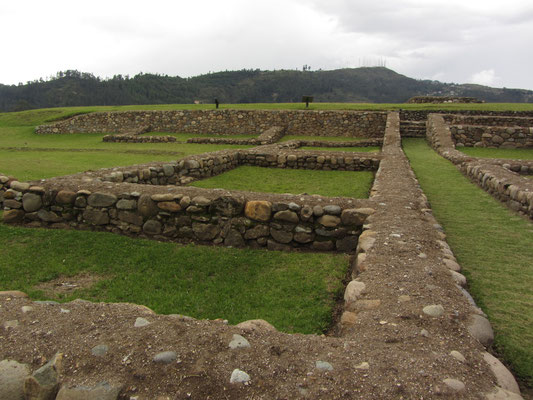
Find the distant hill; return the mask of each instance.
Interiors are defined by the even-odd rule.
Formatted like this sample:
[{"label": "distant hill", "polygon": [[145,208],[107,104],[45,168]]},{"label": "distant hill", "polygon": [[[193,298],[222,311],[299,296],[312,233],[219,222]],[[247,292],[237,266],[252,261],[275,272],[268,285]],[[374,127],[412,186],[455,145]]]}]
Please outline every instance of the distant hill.
[{"label": "distant hill", "polygon": [[103,80],[91,74],[71,70],[58,73],[56,77],[46,81],[40,80],[21,85],[0,85],[0,111],[14,111],[36,108],[70,106],[149,104],[192,103],[196,101],[210,104],[216,98],[222,103],[300,102],[302,95],[312,95],[317,102],[345,102],[402,103],[414,96],[424,95],[474,97],[490,102],[533,102],[533,91],[518,89],[500,89],[470,84],[457,85],[427,80],[416,80],[382,67],[361,68],[326,71],[307,71],[285,70],[274,71],[246,70],[211,73],[190,78],[173,77],[154,74],[139,74],[132,77],[117,75],[110,79]]}]

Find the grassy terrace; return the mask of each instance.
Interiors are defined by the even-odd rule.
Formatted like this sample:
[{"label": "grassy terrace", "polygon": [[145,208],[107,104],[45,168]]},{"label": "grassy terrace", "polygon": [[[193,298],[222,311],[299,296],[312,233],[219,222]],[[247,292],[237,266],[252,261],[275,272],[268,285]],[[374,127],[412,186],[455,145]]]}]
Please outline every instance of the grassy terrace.
[{"label": "grassy terrace", "polygon": [[476,157],[489,158],[514,159],[533,160],[533,149],[509,149],[487,148],[463,147],[459,147],[456,149],[470,156]]},{"label": "grassy terrace", "polygon": [[[90,169],[95,169],[138,164],[155,161],[173,161],[189,155],[234,148],[248,148],[253,146],[239,145],[165,143],[102,143],[103,134],[36,135],[34,132],[35,126],[51,119],[56,119],[66,114],[73,113],[67,109],[52,109],[13,113],[0,113],[0,171],[23,180],[41,179],[80,172]],[[196,137],[200,135],[180,134],[172,134],[180,140],[186,141],[189,137]],[[252,136],[239,135],[247,138]]]},{"label": "grassy terrace", "polygon": [[[331,320],[331,310],[343,287],[341,282],[348,265],[348,259],[342,255],[273,252],[181,245],[129,238],[113,234],[96,232],[31,229],[8,226],[0,224],[0,290],[20,289],[35,299],[50,299],[64,301],[82,298],[94,301],[119,302],[131,302],[146,305],[159,313],[178,313],[199,318],[223,318],[234,324],[249,319],[264,318],[279,329],[287,332],[320,333],[329,327]],[[49,296],[34,286],[61,276],[74,276],[78,273],[104,278],[92,286],[61,297]]]},{"label": "grassy terrace", "polygon": [[331,171],[267,168],[246,166],[242,166],[219,175],[192,183],[191,186],[206,188],[222,188],[232,190],[240,190],[271,193],[287,193],[296,194],[307,193],[333,197],[335,196],[344,197],[367,198],[373,179],[373,173],[368,171]]},{"label": "grassy terrace", "polygon": [[88,151],[47,151],[43,149],[39,150],[22,151],[4,150],[0,150],[0,171],[13,176],[21,180],[36,180],[75,173],[90,169],[97,169],[106,167],[125,166],[156,161],[171,161],[176,159],[177,155],[166,155],[143,153],[128,153]]},{"label": "grassy terrace", "polygon": [[489,317],[496,332],[495,347],[512,366],[515,372],[532,386],[533,379],[533,293],[531,289],[533,281],[533,228],[532,224],[513,213],[487,193],[471,183],[449,162],[439,156],[421,139],[403,139],[404,148],[419,181],[430,202],[436,217],[445,229],[448,242],[452,248],[468,279],[470,292]]}]

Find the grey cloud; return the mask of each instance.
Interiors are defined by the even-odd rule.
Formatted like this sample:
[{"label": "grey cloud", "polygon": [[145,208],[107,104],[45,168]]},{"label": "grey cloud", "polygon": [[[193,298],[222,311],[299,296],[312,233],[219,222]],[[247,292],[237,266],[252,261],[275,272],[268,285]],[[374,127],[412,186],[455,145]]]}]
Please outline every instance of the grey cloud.
[{"label": "grey cloud", "polygon": [[525,4],[516,9],[508,8],[503,12],[497,12],[482,10],[473,11],[468,7],[446,2],[434,1],[417,2],[411,1],[386,0],[370,2],[365,1],[335,0],[326,2],[315,0],[311,0],[313,7],[332,16],[337,19],[344,30],[350,32],[374,34],[378,33],[393,38],[399,38],[420,43],[436,42],[452,42],[464,39],[466,33],[491,25],[495,29],[504,25],[526,23],[533,19],[533,6]]}]

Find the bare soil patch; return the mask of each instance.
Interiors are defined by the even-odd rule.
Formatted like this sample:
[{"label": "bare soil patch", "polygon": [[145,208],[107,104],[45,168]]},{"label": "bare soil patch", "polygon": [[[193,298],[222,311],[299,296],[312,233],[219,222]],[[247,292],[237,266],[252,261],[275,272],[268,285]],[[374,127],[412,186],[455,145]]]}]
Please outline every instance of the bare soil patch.
[{"label": "bare soil patch", "polygon": [[42,282],[34,286],[35,289],[44,291],[45,297],[57,299],[73,294],[75,292],[85,289],[89,289],[98,282],[108,277],[87,273],[83,273],[72,276],[60,276],[57,278],[46,282]]}]

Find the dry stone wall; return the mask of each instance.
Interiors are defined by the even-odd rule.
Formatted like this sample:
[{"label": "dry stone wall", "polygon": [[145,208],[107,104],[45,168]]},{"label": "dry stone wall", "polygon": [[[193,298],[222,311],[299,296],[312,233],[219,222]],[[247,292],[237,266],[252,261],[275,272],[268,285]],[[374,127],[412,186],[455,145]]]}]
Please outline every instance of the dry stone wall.
[{"label": "dry stone wall", "polygon": [[280,140],[285,134],[286,129],[283,127],[275,127],[270,128],[266,130],[257,137],[257,139],[233,139],[228,137],[222,138],[204,137],[189,138],[186,143],[209,144],[226,144],[249,145],[262,145],[271,144],[276,142]]},{"label": "dry stone wall", "polygon": [[42,125],[36,128],[37,134],[88,133],[123,133],[130,132],[140,126],[150,126],[152,131],[189,133],[219,135],[244,134],[261,134],[267,129],[276,126],[286,128],[286,134],[291,135],[326,136],[369,137],[382,137],[387,114],[383,112],[323,111],[294,111],[276,110],[272,111],[260,110],[183,110],[179,111],[135,111],[94,113],[75,116],[67,120],[61,121],[48,125]]},{"label": "dry stone wall", "polygon": [[[322,170],[377,170],[380,160],[380,154],[341,152],[297,151],[298,142],[262,146],[247,150],[227,150],[190,156],[175,162],[146,164],[119,168],[104,169],[32,183],[21,183],[1,175],[4,203],[4,221],[38,227],[67,228],[100,230],[162,240],[195,242],[236,247],[267,248],[273,250],[307,249],[317,251],[334,251],[351,252],[356,249],[359,235],[372,203],[366,200],[302,196],[267,195],[202,189],[181,186],[196,180],[213,176],[243,165],[282,168],[296,168]],[[282,130],[274,129],[271,134],[276,135]]]},{"label": "dry stone wall", "polygon": [[280,168],[304,169],[319,170],[330,170],[349,171],[376,170],[379,165],[380,157],[379,155],[370,156],[359,153],[341,152],[329,152],[317,153],[313,151],[305,151],[301,150],[295,151],[281,151],[274,153],[261,149],[241,153],[241,163],[245,165]]},{"label": "dry stone wall", "polygon": [[511,209],[529,217],[533,219],[533,183],[528,179],[520,176],[519,174],[530,174],[533,170],[533,162],[519,160],[485,159],[470,157],[456,150],[449,125],[447,125],[442,115],[430,114],[428,118],[427,139],[431,146],[441,155],[460,167],[461,171],[468,177],[489,193],[506,204]]},{"label": "dry stone wall", "polygon": [[12,181],[4,195],[4,222],[22,224],[33,227],[67,228],[98,230],[169,241],[192,241],[201,243],[239,247],[267,248],[273,250],[309,249],[317,251],[333,251],[352,252],[357,246],[358,237],[367,216],[369,201],[344,199],[334,199],[306,196],[290,202],[287,196],[268,196],[269,200],[258,200],[239,192],[213,191],[193,188],[176,188],[172,190],[163,187],[154,193],[142,185],[116,184],[97,191],[78,188],[83,186],[82,182],[61,185],[61,189]]},{"label": "dry stone wall", "polygon": [[497,165],[486,164],[482,163],[475,163],[463,164],[461,167],[462,172],[473,181],[489,193],[499,200],[503,202],[511,209],[533,218],[533,181],[529,179],[518,176],[507,168]]},{"label": "dry stone wall", "polygon": [[500,148],[533,148],[533,127],[517,127],[495,126],[461,125],[451,125],[450,130],[456,146],[461,147],[477,147]]},{"label": "dry stone wall", "polygon": [[18,180],[12,177],[9,177],[0,173],[0,208],[3,209],[3,205],[5,200],[8,199],[13,199],[14,197],[13,195],[9,194],[5,195],[7,191],[12,191],[11,187],[11,183],[16,181],[20,188],[25,188],[25,183],[18,182]]},{"label": "dry stone wall", "polygon": [[533,126],[533,117],[505,116],[479,115],[446,114],[445,113],[444,118],[447,123],[451,125],[470,125],[516,127],[526,127],[528,128]]},{"label": "dry stone wall", "polygon": [[426,128],[425,124],[429,114],[434,113],[445,114],[446,121],[454,125],[489,125],[511,126],[507,124],[513,124],[513,126],[523,126],[527,127],[532,126],[529,121],[533,119],[533,112],[493,112],[469,110],[461,111],[452,111],[406,110],[400,110],[401,124],[400,128],[402,137],[426,137]]},{"label": "dry stone wall", "polygon": [[185,185],[194,180],[202,179],[217,175],[235,168],[241,165],[277,168],[352,171],[374,171],[378,168],[381,155],[372,153],[334,152],[327,151],[323,152],[297,150],[283,145],[272,145],[259,147],[247,150],[227,150],[190,156],[175,162],[163,163],[155,163],[118,168],[105,169],[95,172],[88,172],[83,175],[97,177],[103,181],[134,183],[156,185]]},{"label": "dry stone wall", "polygon": [[400,115],[401,121],[425,121],[430,114],[462,115],[465,116],[497,116],[533,118],[533,111],[489,111],[467,110],[400,110]]},{"label": "dry stone wall", "polygon": [[367,147],[380,146],[384,143],[382,138],[371,139],[354,141],[346,141],[338,142],[332,141],[310,140],[298,140],[297,142],[299,147],[307,146],[310,147],[329,147],[333,148],[352,147]]},{"label": "dry stone wall", "polygon": [[163,143],[176,142],[177,140],[175,137],[166,135],[158,136],[140,136],[126,135],[107,135],[102,138],[103,142],[130,143]]}]

